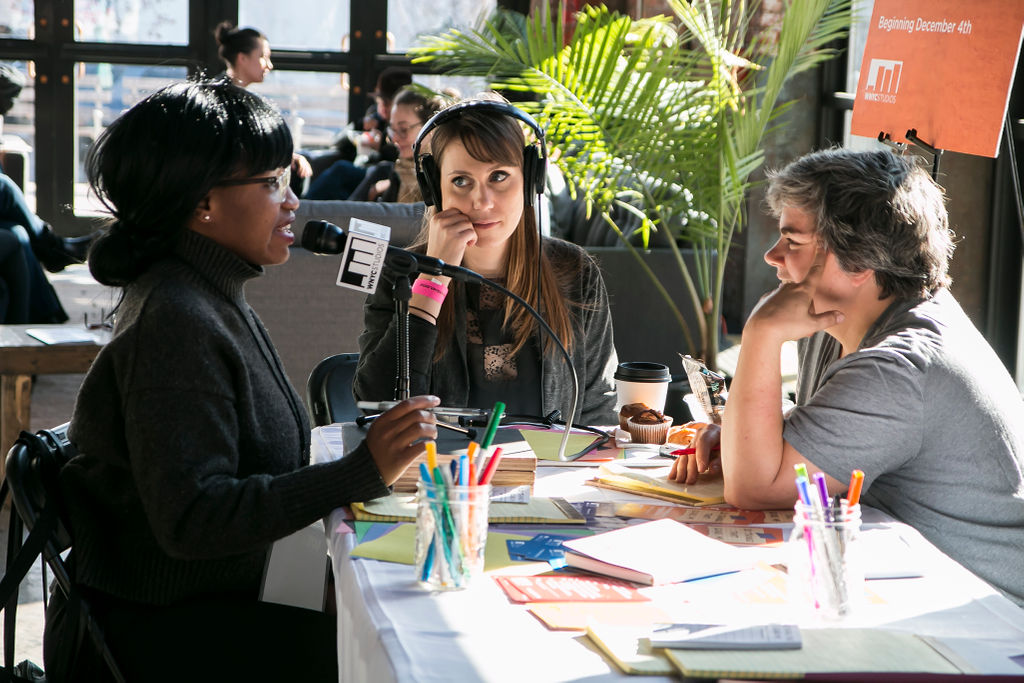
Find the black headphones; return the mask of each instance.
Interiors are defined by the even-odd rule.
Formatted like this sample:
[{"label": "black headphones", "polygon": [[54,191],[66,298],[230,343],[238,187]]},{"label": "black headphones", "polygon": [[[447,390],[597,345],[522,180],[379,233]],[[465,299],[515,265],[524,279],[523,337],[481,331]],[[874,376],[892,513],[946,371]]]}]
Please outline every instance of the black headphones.
[{"label": "black headphones", "polygon": [[429,206],[441,204],[441,188],[440,171],[431,153],[420,155],[421,143],[433,129],[470,111],[491,112],[508,116],[524,123],[533,131],[537,142],[525,145],[523,152],[524,197],[527,206],[534,206],[535,196],[544,194],[547,156],[544,138],[544,132],[529,114],[508,103],[490,100],[471,100],[455,104],[437,113],[426,122],[417,136],[413,146],[416,178],[425,204]]}]

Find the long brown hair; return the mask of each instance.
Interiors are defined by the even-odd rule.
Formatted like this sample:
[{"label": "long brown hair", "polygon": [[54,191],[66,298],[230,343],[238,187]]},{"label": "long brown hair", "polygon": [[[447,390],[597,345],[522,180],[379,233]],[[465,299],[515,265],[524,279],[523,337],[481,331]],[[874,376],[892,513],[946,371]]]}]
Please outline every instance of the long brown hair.
[{"label": "long brown hair", "polygon": [[[568,285],[574,273],[564,272],[557,273],[542,245],[534,211],[525,202],[520,224],[510,237],[505,286],[543,313],[545,319],[567,350],[572,350],[574,338],[570,308],[579,304],[569,299]],[[461,115],[443,123],[434,130],[430,139],[430,151],[439,169],[444,151],[453,140],[461,141],[468,153],[479,161],[523,167],[524,133],[519,123],[511,117],[492,110],[468,110]],[[511,355],[518,353],[535,333],[538,325],[527,310],[509,297],[504,306],[504,328],[513,330],[514,343]],[[448,296],[444,302],[437,320],[438,339],[433,359],[439,360],[447,351],[455,326],[454,296]],[[429,238],[429,221],[436,209],[427,210],[422,228],[411,246],[425,248]],[[551,339],[545,335],[543,347],[546,353],[553,353],[556,347]],[[460,292],[464,285],[453,281],[450,286],[453,294]],[[529,180],[524,177],[524,185],[529,186]],[[540,303],[538,307],[538,283]]]}]

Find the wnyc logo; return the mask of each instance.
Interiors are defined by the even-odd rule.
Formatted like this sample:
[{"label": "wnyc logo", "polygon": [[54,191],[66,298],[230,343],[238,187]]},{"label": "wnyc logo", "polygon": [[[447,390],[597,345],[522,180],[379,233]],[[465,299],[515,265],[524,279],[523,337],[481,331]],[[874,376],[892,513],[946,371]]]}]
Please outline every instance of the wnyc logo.
[{"label": "wnyc logo", "polygon": [[900,84],[903,66],[903,61],[880,59],[872,59],[869,66],[868,78],[865,89],[864,97],[865,101],[871,101],[887,103],[895,103]]}]

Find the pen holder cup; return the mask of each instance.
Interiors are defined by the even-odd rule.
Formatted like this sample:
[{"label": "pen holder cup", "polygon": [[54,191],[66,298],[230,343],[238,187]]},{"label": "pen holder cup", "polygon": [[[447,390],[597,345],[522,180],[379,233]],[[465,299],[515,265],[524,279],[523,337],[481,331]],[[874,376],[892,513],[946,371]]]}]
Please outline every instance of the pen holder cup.
[{"label": "pen holder cup", "polygon": [[788,561],[789,589],[791,599],[810,608],[817,619],[825,621],[839,621],[855,613],[865,598],[863,555],[860,542],[861,512],[859,504],[848,508],[844,499],[840,510],[816,510],[814,506],[797,502],[794,509],[794,527],[788,543]]},{"label": "pen holder cup", "polygon": [[432,590],[456,590],[466,588],[473,579],[483,574],[491,486],[487,485],[469,486],[455,486],[441,489],[420,479],[417,486],[417,505],[415,559],[416,577],[422,587]]}]

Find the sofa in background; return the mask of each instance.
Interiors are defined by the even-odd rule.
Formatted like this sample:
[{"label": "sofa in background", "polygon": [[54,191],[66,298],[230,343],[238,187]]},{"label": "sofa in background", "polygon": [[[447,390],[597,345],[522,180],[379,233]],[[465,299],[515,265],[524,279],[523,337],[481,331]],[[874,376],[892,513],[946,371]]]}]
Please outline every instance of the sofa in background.
[{"label": "sofa in background", "polygon": [[[294,245],[289,262],[266,268],[266,274],[246,284],[246,297],[265,324],[277,348],[293,385],[303,394],[309,375],[316,363],[330,355],[358,351],[358,336],[362,330],[364,294],[335,285],[341,257],[316,255]],[[686,351],[683,341],[675,332],[676,324],[659,294],[650,287],[630,252],[621,247],[587,246],[601,266],[609,293],[617,351],[620,360],[639,360],[660,362],[669,366],[674,375],[682,375],[682,368],[678,353]],[[349,218],[354,217],[390,226],[392,230],[392,245],[406,246],[420,229],[424,204],[391,204],[368,202],[303,200],[297,212],[293,228],[299,245],[307,221],[322,219],[347,228]],[[644,254],[645,261],[660,278],[668,290],[682,298],[685,288],[672,254],[668,249],[654,249]],[[689,319],[691,329],[696,330],[696,319]]]}]

